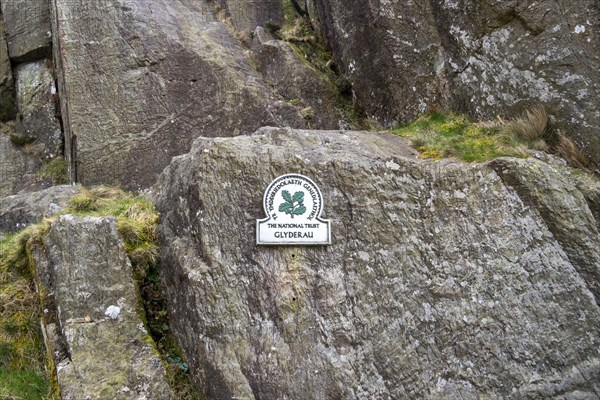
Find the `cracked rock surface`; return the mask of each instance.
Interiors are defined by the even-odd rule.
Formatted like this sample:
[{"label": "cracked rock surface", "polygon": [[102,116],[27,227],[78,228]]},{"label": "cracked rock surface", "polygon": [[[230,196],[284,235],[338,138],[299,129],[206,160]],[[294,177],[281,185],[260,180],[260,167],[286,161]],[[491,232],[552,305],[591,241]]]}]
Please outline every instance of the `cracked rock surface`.
[{"label": "cracked rock surface", "polygon": [[477,118],[493,119],[498,115],[518,115],[523,109],[542,103],[555,118],[553,126],[576,141],[595,162],[600,162],[600,50],[600,3],[595,0],[516,0],[512,1],[432,0],[410,2],[390,1],[349,2],[338,0],[325,0],[317,3],[323,30],[337,61],[352,84],[361,103],[368,113],[389,126],[410,120],[420,113],[442,107],[468,113]]},{"label": "cracked rock surface", "polygon": [[[586,238],[564,234],[573,209],[592,227],[594,219],[588,203],[566,172],[533,159],[476,165],[415,160],[414,151],[400,138],[386,134],[263,128],[250,137],[198,139],[189,154],[174,159],[153,189],[152,196],[161,214],[160,231],[163,288],[168,297],[171,328],[186,354],[195,381],[210,399],[248,398],[252,399],[479,398],[535,398],[596,399],[600,393],[600,312],[595,295],[598,274],[579,262],[572,252],[584,249],[597,258],[600,239],[591,227]],[[255,220],[263,218],[262,195],[273,178],[286,173],[300,173],[314,180],[324,194],[324,218],[332,219],[332,246],[300,247],[262,247],[255,244]],[[526,170],[518,186],[508,179],[516,169]],[[546,190],[553,195],[538,198]]]},{"label": "cracked rock surface", "polygon": [[[84,6],[71,0],[52,0],[54,53],[57,63],[59,88],[65,135],[65,155],[72,163],[71,179],[87,185],[102,183],[137,189],[150,187],[172,157],[188,152],[194,138],[250,134],[263,125],[307,127],[308,123],[301,113],[302,107],[292,105],[277,93],[255,68],[247,49],[218,17],[213,3],[208,1],[176,0],[163,0],[148,2],[125,0],[87,2]],[[248,10],[235,14],[246,16]],[[294,74],[289,68],[284,72]]]}]

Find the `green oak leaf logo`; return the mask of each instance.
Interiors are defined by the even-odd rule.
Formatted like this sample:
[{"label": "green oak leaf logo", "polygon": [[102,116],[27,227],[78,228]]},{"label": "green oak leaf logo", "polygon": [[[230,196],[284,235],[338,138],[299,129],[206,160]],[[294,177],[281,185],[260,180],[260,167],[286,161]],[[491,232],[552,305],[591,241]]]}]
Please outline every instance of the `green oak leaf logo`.
[{"label": "green oak leaf logo", "polygon": [[279,212],[283,212],[290,215],[292,218],[296,215],[301,215],[306,212],[306,208],[303,203],[304,199],[304,192],[301,191],[295,192],[293,196],[291,196],[290,192],[286,190],[282,190],[282,195],[285,201],[279,207]]}]

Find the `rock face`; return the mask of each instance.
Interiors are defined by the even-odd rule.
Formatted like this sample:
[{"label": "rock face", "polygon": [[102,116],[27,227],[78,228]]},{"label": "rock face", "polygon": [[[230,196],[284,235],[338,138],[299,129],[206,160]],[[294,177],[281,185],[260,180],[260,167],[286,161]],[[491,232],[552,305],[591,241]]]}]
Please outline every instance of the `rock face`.
[{"label": "rock face", "polygon": [[341,111],[340,96],[332,84],[321,77],[319,72],[298,58],[296,53],[287,42],[275,39],[262,28],[258,27],[253,33],[252,49],[257,68],[267,82],[271,82],[276,92],[290,103],[295,104],[302,108],[304,117],[309,127],[318,127],[322,129],[338,129],[344,126],[351,126],[349,122],[345,121]]},{"label": "rock face", "polygon": [[62,154],[62,133],[60,124],[56,117],[57,96],[54,77],[50,60],[40,60],[33,62],[21,64],[16,69],[17,106],[19,113],[19,123],[24,135],[35,139],[44,146],[42,156],[46,158],[52,158]]},{"label": "rock face", "polygon": [[318,3],[320,20],[335,57],[351,82],[361,103],[369,113],[388,125],[409,120],[419,113],[439,107],[467,112],[476,117],[493,118],[498,114],[513,115],[537,103],[544,104],[555,118],[554,127],[573,138],[596,162],[600,162],[600,76],[597,72],[600,68],[600,4],[594,0],[542,2],[497,0],[483,4],[475,1],[373,2],[348,2],[337,0],[325,0]]},{"label": "rock face", "polygon": [[3,20],[0,19],[0,121],[6,121],[12,119],[15,114],[15,97],[14,84],[10,61],[7,48],[5,24]]},{"label": "rock face", "polygon": [[[600,241],[588,203],[562,171],[538,161],[504,161],[488,165],[419,161],[403,140],[391,135],[354,132],[321,132],[266,128],[249,137],[198,139],[188,155],[175,158],[154,187],[152,196],[161,214],[160,231],[163,287],[170,301],[171,327],[186,355],[197,383],[210,399],[405,398],[596,398],[600,388],[600,310],[597,304],[597,269],[572,255],[580,249],[597,261]],[[255,219],[263,218],[262,195],[273,178],[286,173],[300,173],[314,180],[324,193],[325,217],[332,220],[333,245],[325,247],[261,247],[255,245]],[[580,216],[573,224],[584,223],[571,238],[567,233],[574,209]],[[509,179],[524,168],[523,180]],[[589,229],[583,239],[579,229]]]},{"label": "rock face", "polygon": [[254,1],[238,0],[216,0],[220,7],[230,19],[236,30],[249,32],[254,30],[258,26],[263,26],[268,23],[282,25],[283,21],[283,2],[279,0],[258,0]]},{"label": "rock face", "polygon": [[70,0],[52,0],[54,53],[57,61],[59,88],[65,135],[65,154],[71,165],[71,179],[85,184],[106,183],[136,189],[150,186],[172,157],[187,152],[197,136],[231,136],[251,133],[260,126],[275,125],[306,127],[308,123],[301,113],[302,108],[285,102],[257,72],[240,41],[232,36],[226,25],[216,18],[213,3],[187,0],[161,0],[150,3],[121,0],[110,2],[97,1],[86,3],[85,7]]},{"label": "rock face", "polygon": [[50,55],[51,45],[51,32],[50,17],[48,1],[44,0],[3,0],[1,3],[2,15],[7,27],[8,35],[8,46],[11,59],[18,62],[30,61]]},{"label": "rock face", "polygon": [[[79,218],[67,215],[56,219],[44,240],[44,250],[36,253],[38,268],[42,269],[41,282],[49,282],[53,285],[46,289],[55,302],[58,311],[55,322],[46,324],[46,334],[51,340],[50,353],[55,356],[56,369],[62,399],[171,399],[170,390],[166,382],[164,369],[155,351],[148,341],[148,336],[137,312],[139,307],[133,282],[131,266],[116,228],[116,220],[112,218]],[[42,270],[48,267],[47,274]]]},{"label": "rock face", "polygon": [[31,224],[39,222],[43,219],[59,213],[66,208],[69,199],[80,192],[80,188],[76,186],[64,185],[60,185],[36,192],[21,194],[0,198],[0,232],[10,232],[19,230]]}]

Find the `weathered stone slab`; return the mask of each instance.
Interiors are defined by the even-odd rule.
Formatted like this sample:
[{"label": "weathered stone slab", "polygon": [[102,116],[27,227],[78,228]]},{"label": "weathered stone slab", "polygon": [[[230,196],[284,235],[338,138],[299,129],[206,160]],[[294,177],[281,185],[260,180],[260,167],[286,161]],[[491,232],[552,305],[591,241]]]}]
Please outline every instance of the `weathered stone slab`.
[{"label": "weathered stone slab", "polygon": [[216,17],[213,3],[192,0],[139,2],[129,0],[76,2],[69,0],[52,0],[54,53],[60,72],[58,76],[65,135],[65,151],[72,168],[72,179],[85,184],[106,183],[137,189],[149,186],[173,157],[187,152],[194,138],[201,136],[231,136],[251,133],[264,124],[307,127],[298,107],[286,103],[274,93],[253,66],[246,49]]},{"label": "weathered stone slab", "polygon": [[48,1],[44,0],[2,0],[1,4],[2,16],[5,22],[8,35],[8,46],[10,58],[17,62],[23,62],[38,59],[50,55],[51,49],[51,28]]},{"label": "weathered stone slab", "polygon": [[[447,398],[595,398],[600,390],[600,312],[589,281],[569,255],[569,236],[556,237],[550,218],[565,222],[577,210],[581,221],[593,220],[583,198],[558,170],[544,169],[543,178],[531,182],[541,194],[558,186],[565,190],[538,204],[521,197],[491,166],[414,160],[406,157],[414,154],[402,139],[384,134],[345,132],[322,132],[264,128],[251,137],[197,139],[189,155],[175,158],[154,187],[153,198],[162,217],[159,226],[163,285],[170,302],[171,329],[181,344],[197,381],[208,398],[284,398],[295,399],[320,398]],[[323,192],[324,215],[332,224],[332,246],[317,247],[267,247],[255,245],[255,220],[263,215],[262,198],[266,186],[277,176],[294,172],[311,178]],[[588,242],[599,243],[598,232],[590,228]],[[556,215],[544,215],[542,207],[550,207]]]},{"label": "weathered stone slab", "polygon": [[139,305],[133,282],[131,266],[116,228],[116,220],[112,218],[85,218],[66,215],[56,219],[44,240],[49,276],[54,286],[47,291],[54,299],[58,311],[56,325],[47,327],[47,332],[57,332],[52,327],[58,327],[58,334],[48,334],[55,339],[49,346],[54,349],[64,348],[64,353],[56,352],[56,369],[62,399],[171,399],[170,390],[166,382],[165,371],[138,314]]},{"label": "weathered stone slab", "polygon": [[50,60],[42,60],[18,65],[15,70],[16,79],[17,105],[19,116],[19,122],[22,129],[22,134],[35,139],[44,146],[42,157],[51,158],[62,155],[62,148],[63,144],[61,127],[56,115],[56,108],[58,103],[54,76]]},{"label": "weathered stone slab", "polygon": [[0,232],[9,232],[16,231],[60,212],[66,208],[69,199],[80,192],[80,188],[76,186],[64,185],[51,187],[37,192],[26,193],[0,198]]}]

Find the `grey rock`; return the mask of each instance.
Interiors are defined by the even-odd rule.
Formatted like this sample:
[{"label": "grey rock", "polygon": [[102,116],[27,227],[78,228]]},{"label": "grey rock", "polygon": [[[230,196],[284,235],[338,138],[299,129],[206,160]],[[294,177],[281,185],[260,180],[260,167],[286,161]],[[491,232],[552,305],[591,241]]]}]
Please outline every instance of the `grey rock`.
[{"label": "grey rock", "polygon": [[[44,166],[39,154],[42,149],[35,145],[28,145],[25,147],[20,147],[13,144],[8,135],[0,132],[0,198],[12,195],[22,191],[38,191],[51,185],[51,181],[39,177],[37,173]],[[4,127],[8,132],[12,132],[12,129]]]},{"label": "grey rock", "polygon": [[45,218],[52,216],[62,211],[67,207],[69,199],[80,192],[80,187],[67,185],[61,185],[52,187],[36,192],[24,193],[0,198],[0,232],[10,232],[19,230],[31,224],[39,222]]},{"label": "grey rock", "polygon": [[251,32],[258,26],[264,26],[269,23],[281,26],[284,23],[282,1],[278,0],[256,0],[252,1],[242,0],[218,0],[219,6],[231,20],[235,29],[239,31]]},{"label": "grey rock", "polygon": [[536,210],[544,220],[546,224],[569,258],[570,262],[584,279],[597,300],[600,300],[600,237],[598,233],[597,222],[591,210],[584,194],[578,188],[571,178],[555,166],[549,165],[535,159],[496,159],[489,164],[497,173],[506,185],[515,191],[526,205]]},{"label": "grey rock", "polygon": [[4,21],[0,17],[0,121],[6,121],[15,117],[15,98],[14,83],[6,39],[6,33]]},{"label": "grey rock", "polygon": [[307,127],[298,107],[282,104],[283,100],[268,85],[254,68],[246,49],[216,17],[212,3],[187,0],[162,0],[149,3],[126,0],[88,2],[85,7],[70,0],[52,0],[54,53],[57,64],[65,140],[65,154],[71,165],[71,180],[87,184],[105,183],[136,189],[150,186],[172,157],[188,152],[194,138],[201,136],[231,136],[250,133],[264,125]]},{"label": "grey rock", "polygon": [[50,158],[62,155],[62,133],[59,121],[56,117],[56,108],[58,103],[54,76],[50,60],[40,60],[18,65],[15,71],[16,78],[17,104],[19,119],[24,135],[34,138],[40,143],[44,145],[43,157]]},{"label": "grey rock", "polygon": [[577,174],[572,177],[578,189],[582,192],[595,219],[599,232],[600,230],[600,180],[596,176],[589,174]]},{"label": "grey rock", "polygon": [[306,63],[300,60],[297,54],[287,42],[275,39],[262,28],[258,27],[254,32],[252,45],[253,57],[257,65],[257,69],[263,76],[265,80],[271,83],[278,94],[288,101],[295,102],[302,107],[310,107],[314,112],[309,116],[305,116],[309,127],[318,127],[322,129],[338,129],[350,123],[344,120],[341,111],[340,97],[335,87],[327,80],[322,78],[322,74]]},{"label": "grey rock", "polygon": [[540,103],[546,106],[554,118],[553,127],[573,138],[596,162],[600,162],[600,76],[597,72],[600,68],[600,4],[596,0],[520,1],[497,0],[485,3],[470,0],[407,2],[347,2],[339,0],[325,0],[318,3],[320,19],[326,37],[337,61],[353,85],[357,96],[367,112],[387,125],[408,121],[420,113],[441,107],[466,112],[477,118],[494,118],[498,115],[516,116],[524,109]]},{"label": "grey rock", "polygon": [[124,245],[116,229],[116,219],[106,217],[94,218],[65,215],[53,222],[50,231],[44,239],[49,274],[52,287],[47,289],[56,304],[57,316],[55,330],[49,321],[46,332],[58,332],[47,336],[54,341],[48,345],[52,349],[61,348],[61,340],[66,353],[58,353],[55,361],[58,380],[62,399],[170,399],[171,395],[165,376],[165,371],[137,312],[139,307],[133,280],[131,265],[125,252]]},{"label": "grey rock", "polygon": [[51,49],[51,32],[50,17],[48,1],[42,0],[3,0],[1,3],[2,15],[5,22],[8,34],[8,48],[11,59],[17,62],[23,62],[37,59],[50,55]]},{"label": "grey rock", "polygon": [[[536,162],[505,161],[501,164],[479,165],[417,160],[406,141],[392,135],[355,132],[321,132],[266,128],[249,137],[198,139],[188,155],[177,157],[163,173],[151,193],[161,216],[159,227],[162,266],[161,280],[169,301],[170,325],[189,361],[194,380],[210,399],[405,398],[521,399],[526,398],[597,398],[600,391],[600,313],[589,276],[571,252],[580,247],[590,254],[593,243],[599,244],[598,232],[590,227],[591,213],[580,193],[556,171]],[[300,173],[313,179],[324,193],[324,217],[332,220],[333,244],[325,247],[262,247],[255,244],[255,219],[263,218],[262,195],[273,178],[285,173]],[[505,183],[515,168],[532,168],[519,183],[533,194],[551,192],[547,199],[521,197],[524,192]],[[576,213],[575,223],[585,223],[570,240],[569,235],[555,236]],[[581,230],[589,228],[587,241],[582,241]],[[506,168],[500,177],[496,165]]]}]

